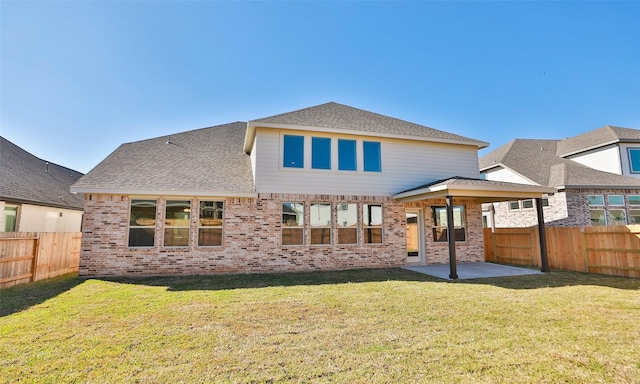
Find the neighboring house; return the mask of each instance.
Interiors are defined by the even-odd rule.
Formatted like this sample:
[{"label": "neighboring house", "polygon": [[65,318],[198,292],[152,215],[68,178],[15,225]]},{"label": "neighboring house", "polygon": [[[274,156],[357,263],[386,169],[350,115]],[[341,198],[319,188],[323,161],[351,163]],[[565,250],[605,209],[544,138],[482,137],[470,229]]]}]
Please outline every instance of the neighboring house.
[{"label": "neighboring house", "polygon": [[0,231],[5,232],[79,232],[81,228],[83,209],[83,196],[70,193],[69,189],[83,174],[38,158],[22,149],[4,138],[0,136]]},{"label": "neighboring house", "polygon": [[[477,150],[488,145],[484,142],[335,103],[321,105],[265,118],[210,127],[122,145],[74,185],[72,191],[85,193],[85,213],[80,275],[112,275],[247,273],[274,271],[300,271],[399,266],[408,263],[444,263],[450,260],[479,261],[484,260],[481,203],[501,199],[541,197],[549,188],[479,180]],[[455,232],[455,239],[448,240],[447,232]]]},{"label": "neighboring house", "polygon": [[[548,226],[579,226],[640,224],[640,130],[606,126],[578,136],[561,140],[534,140],[516,139],[480,158],[480,174],[486,179],[552,187],[558,192],[550,195],[544,200],[544,218]],[[536,216],[531,199],[484,205],[484,214],[486,226],[509,227],[528,227],[536,224]]]}]

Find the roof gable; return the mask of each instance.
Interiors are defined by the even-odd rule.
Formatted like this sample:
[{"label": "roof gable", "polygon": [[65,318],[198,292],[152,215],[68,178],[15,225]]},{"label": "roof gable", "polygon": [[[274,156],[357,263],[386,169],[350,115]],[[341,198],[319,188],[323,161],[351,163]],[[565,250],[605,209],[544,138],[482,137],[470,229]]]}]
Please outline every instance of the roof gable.
[{"label": "roof gable", "polygon": [[605,126],[598,129],[587,132],[577,136],[559,141],[557,148],[557,155],[563,157],[614,143],[625,142],[640,142],[640,130],[613,126]]},{"label": "roof gable", "polygon": [[640,188],[640,179],[596,170],[568,159],[563,158],[557,155],[558,140],[540,140],[516,139],[511,142],[482,157],[479,162],[481,171],[500,165],[508,168],[531,180],[539,185],[553,187],[619,187]]},{"label": "roof gable", "polygon": [[255,193],[249,156],[241,151],[242,144],[246,128],[246,122],[238,122],[184,132],[131,143],[123,144],[93,169],[72,186],[72,190],[83,192],[103,192],[137,194],[151,193],[156,194],[167,193],[180,195],[229,196],[239,196]]},{"label": "roof gable", "polygon": [[295,111],[258,119],[249,122],[244,148],[245,152],[249,152],[253,143],[255,127],[282,128],[336,132],[385,137],[392,137],[416,140],[462,144],[475,146],[481,148],[488,146],[485,142],[428,127],[391,117],[336,103],[331,102]]},{"label": "roof gable", "polygon": [[83,209],[83,196],[70,193],[69,187],[84,174],[47,161],[35,156],[0,136],[0,199],[19,202],[33,203],[39,205],[51,206],[74,209]]}]

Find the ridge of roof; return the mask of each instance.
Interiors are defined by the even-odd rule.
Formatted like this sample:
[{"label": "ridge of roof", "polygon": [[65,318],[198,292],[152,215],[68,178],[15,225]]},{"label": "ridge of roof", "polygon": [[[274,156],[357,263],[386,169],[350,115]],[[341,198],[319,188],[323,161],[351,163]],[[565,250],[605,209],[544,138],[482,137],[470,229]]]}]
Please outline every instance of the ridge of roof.
[{"label": "ridge of roof", "polygon": [[[309,127],[351,132],[367,133],[375,135],[414,138],[431,139],[437,142],[447,142],[462,143],[482,147],[488,146],[485,142],[399,119],[334,102],[329,102],[318,105],[249,121],[248,126],[279,125],[286,127]],[[245,152],[248,148],[252,137],[247,137],[245,144]]]},{"label": "ridge of roof", "polygon": [[28,152],[0,135],[0,199],[17,202],[71,209],[82,209],[84,196],[70,193],[69,187],[84,175],[74,170],[40,158]]},{"label": "ridge of roof", "polygon": [[619,142],[640,142],[640,130],[631,128],[627,128],[609,125],[607,125],[579,135],[561,140],[558,146],[557,155],[563,157]]}]

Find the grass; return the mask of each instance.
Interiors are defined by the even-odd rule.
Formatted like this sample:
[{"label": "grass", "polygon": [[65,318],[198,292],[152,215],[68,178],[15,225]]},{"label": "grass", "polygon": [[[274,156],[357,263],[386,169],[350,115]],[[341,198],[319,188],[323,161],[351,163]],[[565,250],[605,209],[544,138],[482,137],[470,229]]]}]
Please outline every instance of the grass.
[{"label": "grass", "polygon": [[64,277],[0,291],[0,382],[87,382],[91,383],[226,382],[241,383],[314,382],[386,383],[391,382],[541,382],[640,383],[640,280],[555,271],[551,274],[464,281],[453,283],[399,269],[382,269],[308,274],[129,278],[105,280]]}]

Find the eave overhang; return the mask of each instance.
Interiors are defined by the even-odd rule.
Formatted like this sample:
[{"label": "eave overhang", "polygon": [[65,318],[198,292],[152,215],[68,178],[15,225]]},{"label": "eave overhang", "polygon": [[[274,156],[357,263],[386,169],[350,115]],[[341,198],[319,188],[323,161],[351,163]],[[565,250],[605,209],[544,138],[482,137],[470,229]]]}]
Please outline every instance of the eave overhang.
[{"label": "eave overhang", "polygon": [[437,198],[442,198],[448,196],[473,199],[480,203],[539,198],[546,194],[550,194],[558,192],[555,188],[533,185],[498,182],[479,180],[450,179],[443,182],[428,186],[398,193],[392,196],[400,202],[407,202]]},{"label": "eave overhang", "polygon": [[472,146],[481,149],[489,146],[489,143],[475,140],[471,141],[443,139],[423,136],[403,135],[377,132],[331,128],[284,124],[253,122],[247,124],[243,151],[248,154],[250,153],[255,139],[255,132],[258,127],[262,128],[305,131],[330,133],[339,134],[374,137],[398,139],[439,143]]},{"label": "eave overhang", "polygon": [[222,191],[192,190],[158,190],[136,189],[111,189],[101,188],[79,187],[75,187],[71,186],[71,193],[98,194],[140,195],[151,196],[187,196],[196,197],[200,196],[205,197],[252,197],[254,198],[258,196],[257,192],[244,192]]}]

